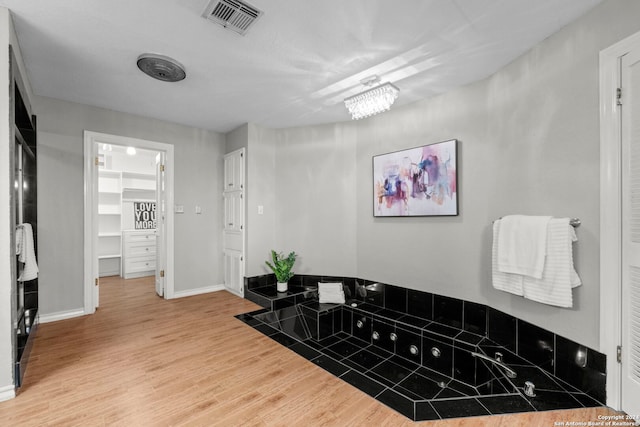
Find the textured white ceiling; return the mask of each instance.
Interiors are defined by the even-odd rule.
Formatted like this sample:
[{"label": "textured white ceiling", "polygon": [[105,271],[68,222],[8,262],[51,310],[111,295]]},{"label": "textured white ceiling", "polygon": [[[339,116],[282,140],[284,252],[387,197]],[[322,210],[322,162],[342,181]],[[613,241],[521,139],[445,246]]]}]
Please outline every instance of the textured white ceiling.
[{"label": "textured white ceiling", "polygon": [[[246,122],[274,128],[346,121],[350,118],[341,100],[364,89],[359,81],[376,73],[402,90],[396,106],[429,97],[488,76],[596,5],[602,0],[252,0],[248,2],[265,12],[244,37],[202,18],[208,0],[0,0],[0,5],[11,9],[30,84],[36,94],[170,121],[225,133]],[[136,58],[146,52],[168,55],[186,67],[187,79],[177,83],[167,83],[151,79],[136,68]]]}]

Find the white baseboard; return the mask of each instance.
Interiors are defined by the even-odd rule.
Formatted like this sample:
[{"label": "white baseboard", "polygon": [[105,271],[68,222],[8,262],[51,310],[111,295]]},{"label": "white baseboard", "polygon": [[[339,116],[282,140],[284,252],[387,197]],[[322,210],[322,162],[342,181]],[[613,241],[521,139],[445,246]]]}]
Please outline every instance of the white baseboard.
[{"label": "white baseboard", "polygon": [[58,321],[83,316],[85,315],[84,309],[78,309],[76,310],[70,310],[64,311],[48,314],[39,314],[39,323],[46,323]]},{"label": "white baseboard", "polygon": [[10,385],[6,386],[0,387],[0,402],[3,401],[9,400],[15,398],[16,394],[15,393],[15,386],[13,385]]},{"label": "white baseboard", "polygon": [[212,286],[199,288],[186,290],[182,291],[174,291],[173,298],[179,298],[193,296],[208,293],[220,291],[225,289],[224,285],[214,285]]}]

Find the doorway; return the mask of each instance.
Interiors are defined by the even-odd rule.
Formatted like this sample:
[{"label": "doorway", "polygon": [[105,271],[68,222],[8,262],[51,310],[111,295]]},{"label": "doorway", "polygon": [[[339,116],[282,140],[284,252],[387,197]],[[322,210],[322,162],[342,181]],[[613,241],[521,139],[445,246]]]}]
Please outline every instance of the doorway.
[{"label": "doorway", "polygon": [[640,206],[637,202],[640,192],[640,153],[637,148],[640,143],[640,34],[637,33],[600,52],[600,116],[601,130],[600,255],[601,261],[600,272],[600,349],[607,357],[607,405],[631,414],[640,413],[640,402],[636,399],[640,392],[640,305],[640,237],[637,232],[640,215]]},{"label": "doorway", "polygon": [[[104,143],[98,145],[98,233],[97,237],[98,259],[98,274],[100,279],[112,276],[118,276],[126,280],[156,275],[156,266],[162,264],[156,261],[160,252],[156,250],[157,208],[157,176],[156,165],[160,152],[132,146],[123,146]],[[162,287],[158,295],[162,296]]]},{"label": "doorway", "polygon": [[155,275],[156,293],[166,299],[174,298],[173,270],[173,210],[166,207],[173,206],[173,145],[151,141],[85,131],[85,265],[84,308],[85,314],[92,314],[99,305],[100,277],[115,275],[125,278],[134,278]]}]

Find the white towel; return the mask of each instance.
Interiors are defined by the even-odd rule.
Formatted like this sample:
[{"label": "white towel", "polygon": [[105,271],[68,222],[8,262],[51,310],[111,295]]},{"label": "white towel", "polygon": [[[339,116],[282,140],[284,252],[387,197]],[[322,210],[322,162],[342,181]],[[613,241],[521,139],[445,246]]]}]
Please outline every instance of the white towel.
[{"label": "white towel", "polygon": [[500,272],[524,275],[540,279],[542,277],[546,252],[547,226],[551,217],[544,216],[509,215],[495,222],[499,223],[497,265]]},{"label": "white towel", "polygon": [[335,283],[318,283],[319,303],[334,303],[345,304],[345,297],[342,283],[339,282]]},{"label": "white towel", "polygon": [[582,283],[574,268],[573,262],[572,243],[577,241],[575,230],[570,224],[570,218],[559,218],[550,220],[548,227],[547,250],[543,276],[540,280],[525,276],[523,280],[524,297],[539,302],[562,307],[572,307],[572,288],[577,287]]},{"label": "white towel", "polygon": [[580,285],[581,281],[573,266],[572,243],[577,240],[575,230],[569,223],[569,218],[550,219],[547,229],[547,240],[545,260],[542,279],[537,279],[522,275],[500,272],[497,267],[497,253],[499,225],[494,222],[493,231],[492,264],[492,283],[494,288],[521,296],[539,302],[562,307],[572,307],[572,293],[571,289]]},{"label": "white towel", "polygon": [[18,226],[15,231],[16,237],[16,255],[18,255],[18,261],[24,264],[22,272],[18,278],[18,281],[28,281],[37,278],[39,271],[35,255],[35,249],[32,226],[28,223],[25,223]]},{"label": "white towel", "polygon": [[498,260],[498,248],[500,224],[500,220],[496,220],[493,225],[492,263],[492,284],[495,289],[521,296],[524,294],[522,276],[520,275],[501,272],[498,268],[497,258]]}]

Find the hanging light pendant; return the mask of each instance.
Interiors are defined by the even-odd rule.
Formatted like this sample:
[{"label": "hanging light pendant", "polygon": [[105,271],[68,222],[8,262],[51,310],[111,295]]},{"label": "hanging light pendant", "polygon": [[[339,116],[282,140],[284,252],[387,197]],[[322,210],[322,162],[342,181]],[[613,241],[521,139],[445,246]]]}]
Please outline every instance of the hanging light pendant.
[{"label": "hanging light pendant", "polygon": [[[387,82],[378,85],[367,90],[347,98],[344,101],[346,107],[351,115],[353,120],[361,119],[389,110],[399,95],[399,89],[391,83]],[[376,75],[361,81],[365,86],[372,86],[379,82],[380,78]]]}]

